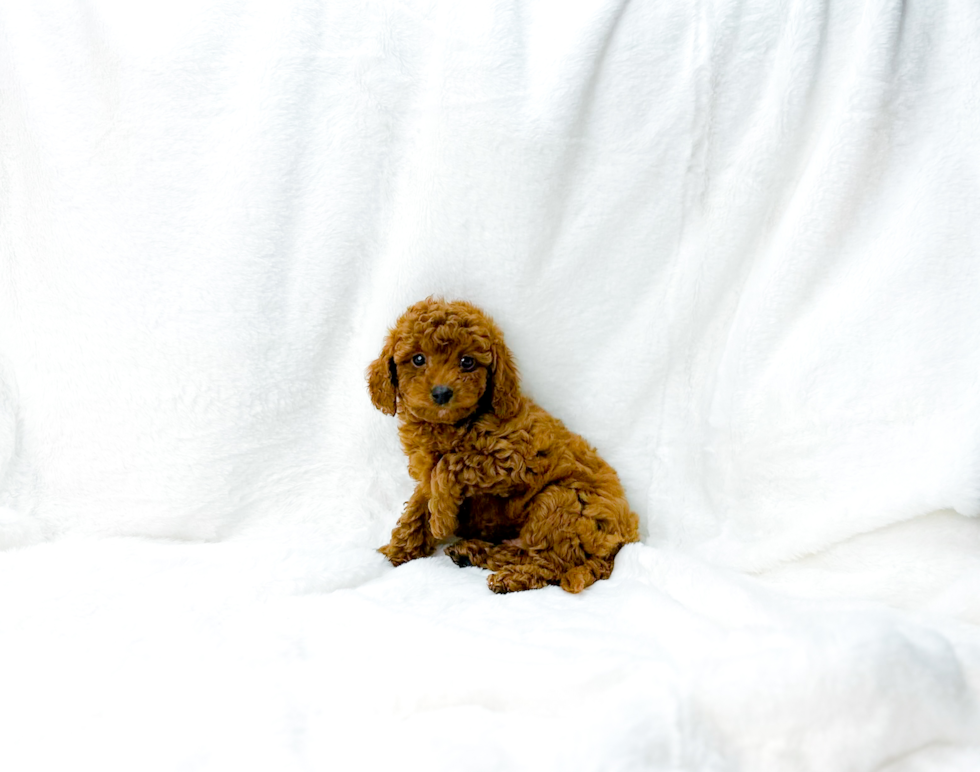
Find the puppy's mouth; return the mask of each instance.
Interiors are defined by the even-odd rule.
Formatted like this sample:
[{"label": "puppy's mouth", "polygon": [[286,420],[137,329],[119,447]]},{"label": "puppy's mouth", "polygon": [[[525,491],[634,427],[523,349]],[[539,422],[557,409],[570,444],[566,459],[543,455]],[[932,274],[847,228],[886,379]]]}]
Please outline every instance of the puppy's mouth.
[{"label": "puppy's mouth", "polygon": [[462,405],[453,400],[443,405],[431,403],[419,405],[406,405],[411,413],[417,418],[428,423],[449,424],[456,423],[470,416],[476,410],[475,406]]},{"label": "puppy's mouth", "polygon": [[447,424],[456,423],[466,418],[473,412],[472,408],[456,406],[446,406],[430,410],[424,419],[432,423],[445,423]]}]

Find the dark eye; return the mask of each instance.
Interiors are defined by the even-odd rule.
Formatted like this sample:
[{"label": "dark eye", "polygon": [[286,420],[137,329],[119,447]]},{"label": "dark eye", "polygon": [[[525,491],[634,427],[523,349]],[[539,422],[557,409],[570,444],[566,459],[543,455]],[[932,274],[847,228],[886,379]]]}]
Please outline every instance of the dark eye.
[{"label": "dark eye", "polygon": [[465,372],[469,372],[473,370],[476,366],[476,362],[474,358],[469,356],[463,356],[460,360],[459,365],[461,370]]},{"label": "dark eye", "polygon": [[415,366],[420,367],[424,365],[426,361],[426,357],[422,354],[417,354],[412,357],[412,362]]}]

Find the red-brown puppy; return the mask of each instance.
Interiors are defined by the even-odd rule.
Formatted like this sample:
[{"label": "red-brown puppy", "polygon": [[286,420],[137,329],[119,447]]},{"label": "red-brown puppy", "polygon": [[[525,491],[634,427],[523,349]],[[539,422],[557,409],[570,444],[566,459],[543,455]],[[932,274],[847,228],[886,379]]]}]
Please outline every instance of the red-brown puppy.
[{"label": "red-brown puppy", "polygon": [[430,298],[408,308],[388,334],[381,356],[370,365],[367,375],[372,402],[381,412],[399,417],[399,431],[410,473],[418,484],[382,553],[395,565],[433,554],[438,543],[455,535],[462,538],[444,550],[458,566],[475,565],[493,570],[487,583],[493,592],[503,593],[557,584],[573,594],[610,575],[614,557],[623,544],[638,540],[638,518],[630,509],[616,472],[582,439],[520,392],[518,373],[500,332],[491,318],[467,301],[447,302]]}]

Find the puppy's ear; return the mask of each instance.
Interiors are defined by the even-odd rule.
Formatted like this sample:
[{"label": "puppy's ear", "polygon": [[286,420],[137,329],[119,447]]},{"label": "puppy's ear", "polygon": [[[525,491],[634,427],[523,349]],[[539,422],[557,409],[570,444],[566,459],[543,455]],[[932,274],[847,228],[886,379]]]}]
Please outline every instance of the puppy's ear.
[{"label": "puppy's ear", "polygon": [[491,403],[494,414],[503,419],[510,419],[516,415],[520,406],[520,397],[519,374],[510,352],[504,344],[498,340],[492,346],[493,361],[492,366],[492,399]]},{"label": "puppy's ear", "polygon": [[367,378],[369,391],[372,403],[376,408],[388,415],[395,415],[397,404],[397,373],[393,357],[393,343],[392,336],[389,336],[384,348],[378,358],[367,368]]}]

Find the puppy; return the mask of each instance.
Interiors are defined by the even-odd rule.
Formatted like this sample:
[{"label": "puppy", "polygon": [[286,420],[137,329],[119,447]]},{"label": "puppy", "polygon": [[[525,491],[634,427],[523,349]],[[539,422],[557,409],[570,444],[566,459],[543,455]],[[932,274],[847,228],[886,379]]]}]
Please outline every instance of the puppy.
[{"label": "puppy", "polygon": [[408,469],[417,485],[387,544],[379,550],[395,565],[433,554],[440,541],[459,536],[445,551],[457,565],[489,568],[488,588],[499,594],[556,584],[574,594],[612,573],[614,557],[623,544],[638,541],[638,519],[629,506],[616,473],[583,439],[521,393],[518,372],[496,323],[480,309],[464,301],[447,302],[430,298],[409,307],[388,334],[381,355],[368,367],[367,378],[372,404],[382,412],[398,416],[401,443],[408,458]]}]

